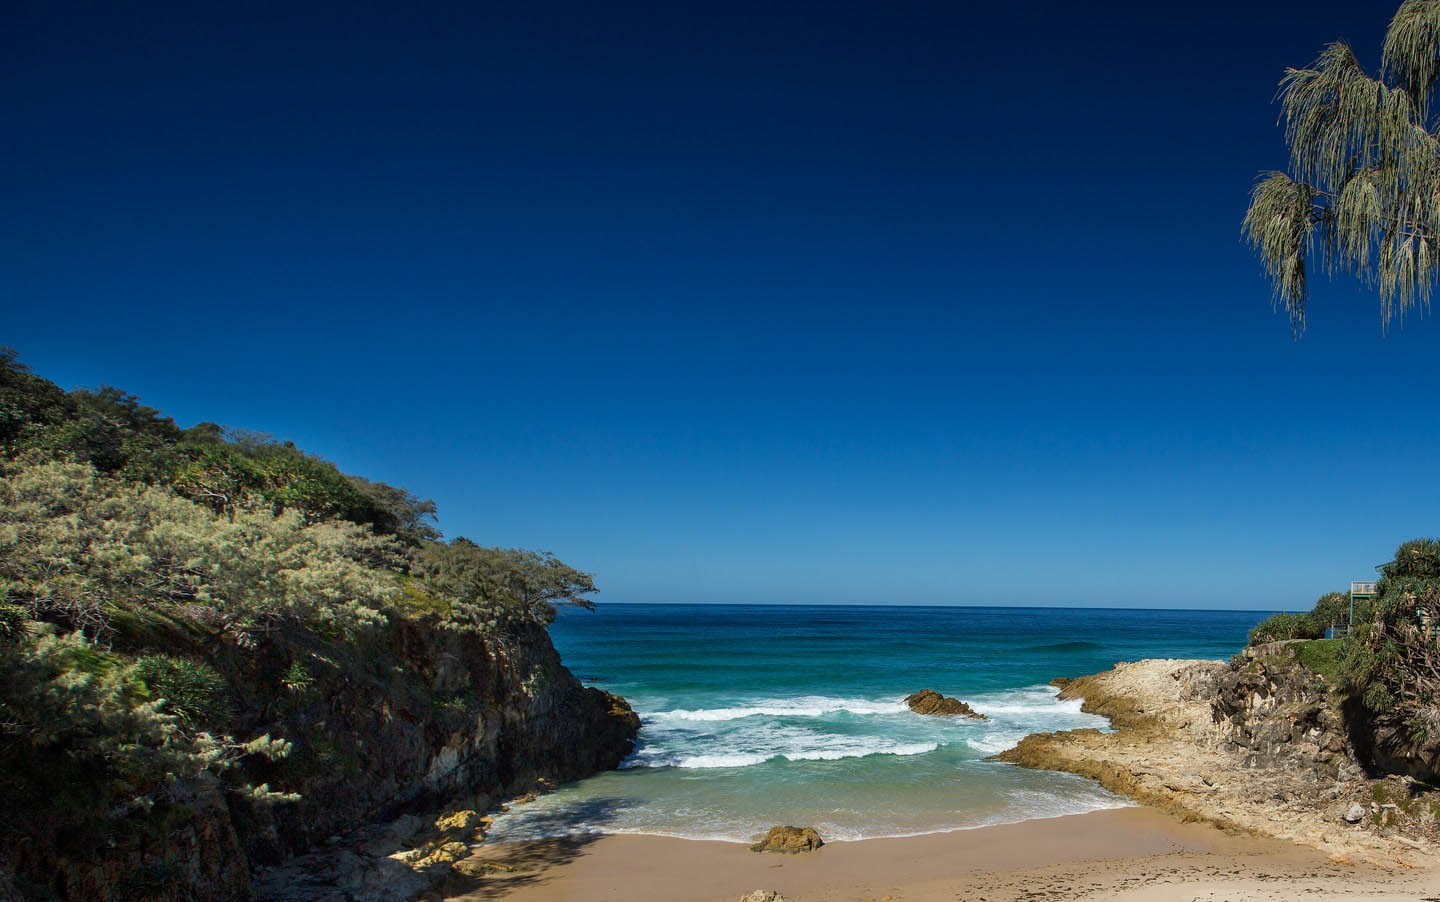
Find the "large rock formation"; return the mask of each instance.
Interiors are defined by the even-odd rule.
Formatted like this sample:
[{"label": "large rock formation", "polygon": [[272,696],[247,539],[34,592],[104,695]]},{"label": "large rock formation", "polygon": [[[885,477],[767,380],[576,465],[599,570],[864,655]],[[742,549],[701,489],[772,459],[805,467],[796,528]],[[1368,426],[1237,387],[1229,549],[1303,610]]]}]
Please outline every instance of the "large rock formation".
[{"label": "large rock formation", "polygon": [[[82,843],[40,830],[24,834],[0,831],[0,873],[7,870],[38,896],[93,899],[242,899],[268,895],[285,881],[251,887],[251,868],[281,863],[312,848],[343,839],[370,844],[392,873],[377,873],[363,854],[338,862],[354,874],[321,875],[326,890],[353,876],[345,890],[354,898],[377,898],[375,886],[407,887],[402,873],[434,871],[445,851],[447,824],[429,830],[438,837],[417,856],[387,860],[385,856],[407,847],[402,837],[385,837],[385,821],[454,804],[484,805],[617,766],[632,748],[640,721],[623,699],[583,685],[563,666],[543,626],[526,621],[485,632],[441,629],[423,619],[395,619],[363,657],[344,658],[333,648],[318,645],[310,652],[312,684],[282,699],[244,698],[246,736],[269,733],[294,743],[289,757],[275,763],[255,756],[242,762],[252,783],[300,795],[297,801],[266,806],[224,787],[209,774],[177,784],[176,816],[161,832]],[[256,686],[273,685],[294,650],[271,647],[262,641],[234,665]]]},{"label": "large rock formation", "polygon": [[1066,771],[1093,778],[1107,788],[1186,819],[1211,821],[1225,828],[1268,835],[1308,844],[1339,858],[1418,864],[1433,848],[1417,829],[1396,830],[1403,817],[1402,803],[1381,804],[1381,799],[1404,794],[1391,781],[1366,779],[1344,727],[1338,701],[1322,678],[1302,665],[1282,645],[1251,650],[1230,663],[1172,660],[1142,661],[1071,681],[1060,696],[1084,698],[1083,710],[1108,716],[1116,731],[1083,730],[1030,735],[997,759],[1024,766]]},{"label": "large rock formation", "polygon": [[[303,717],[307,724],[323,724],[323,731],[304,731],[309,753],[337,765],[315,772],[298,788],[303,803],[274,811],[279,841],[289,850],[313,845],[337,831],[391,811],[440,806],[453,799],[483,793],[498,799],[616,767],[632,748],[640,721],[623,699],[583,686],[562,664],[543,626],[524,624],[487,636],[430,629],[422,622],[400,622],[393,636],[392,651],[400,666],[387,691],[339,685],[311,689],[312,707]],[[251,847],[263,855],[263,842]]]},{"label": "large rock formation", "polygon": [[1328,787],[1338,780],[1353,781],[1365,776],[1345,723],[1343,713],[1324,678],[1302,666],[1288,651],[1293,642],[1277,642],[1245,649],[1234,663],[1216,672],[1212,697],[1212,716],[1226,743],[1243,757],[1246,767],[1264,770],[1285,770]]},{"label": "large rock formation", "polygon": [[923,689],[906,697],[904,701],[912,712],[924,715],[939,716],[962,716],[974,719],[986,720],[986,716],[975,711],[966,703],[952,697],[947,697],[932,689]]}]

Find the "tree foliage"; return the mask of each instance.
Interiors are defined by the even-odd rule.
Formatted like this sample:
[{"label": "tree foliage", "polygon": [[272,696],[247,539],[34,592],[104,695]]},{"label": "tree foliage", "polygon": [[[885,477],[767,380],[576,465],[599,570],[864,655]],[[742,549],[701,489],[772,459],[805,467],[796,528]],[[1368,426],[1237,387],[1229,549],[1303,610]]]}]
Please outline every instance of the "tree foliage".
[{"label": "tree foliage", "polygon": [[1440,743],[1440,539],[1415,539],[1399,546],[1393,561],[1383,567],[1374,618],[1356,635],[1347,664],[1354,688],[1374,716],[1385,721],[1421,719],[1428,724],[1429,737]]},{"label": "tree foliage", "polygon": [[59,634],[47,630],[22,642],[0,642],[0,786],[14,828],[45,829],[72,836],[79,842],[101,842],[126,829],[142,829],[152,813],[183,802],[218,781],[259,801],[293,800],[291,796],[245,783],[234,768],[246,754],[281,759],[289,752],[288,744],[265,735],[242,743],[227,735],[191,729],[182,713],[167,710],[166,699],[150,697],[144,664],[101,650],[79,633]]},{"label": "tree foliage", "polygon": [[592,575],[566,565],[548,552],[484,547],[459,537],[452,544],[428,544],[417,556],[412,573],[435,591],[454,600],[456,613],[474,623],[492,623],[497,616],[549,624],[555,616],[557,603],[592,609],[595,604],[585,596],[597,592]]},{"label": "tree foliage", "polygon": [[342,473],[335,465],[268,436],[203,423],[186,430],[133,395],[112,387],[66,392],[31,372],[10,349],[0,349],[0,449],[9,457],[70,460],[89,464],[100,472],[134,482],[163,486],[214,510],[226,514],[266,507],[273,512],[294,511],[310,523],[334,518],[356,523],[414,544],[441,538],[435,523],[436,504],[400,488]]},{"label": "tree foliage", "polygon": [[[431,699],[404,654],[428,628],[479,633],[481,642],[505,644],[554,618],[557,603],[591,607],[594,579],[546,553],[440,540],[434,504],[400,488],[350,475],[289,443],[205,423],[186,429],[119,388],[63,391],[0,348],[0,790],[13,817],[0,819],[0,851],[13,841],[73,848],[78,860],[118,837],[137,837],[140,847],[223,791],[260,824],[272,815],[263,803],[297,799],[289,790],[342,779],[347,760],[327,733],[329,691],[378,691],[399,710],[433,712],[472,723],[478,714],[452,696]],[[302,807],[282,816],[304,824],[310,812]]]},{"label": "tree foliage", "polygon": [[1417,308],[1428,309],[1434,285],[1440,238],[1440,145],[1430,113],[1440,65],[1440,0],[1405,0],[1390,23],[1384,43],[1380,73],[1368,74],[1349,45],[1340,40],[1327,46],[1309,67],[1286,70],[1278,91],[1289,150],[1289,172],[1265,172],[1254,188],[1242,228],[1249,243],[1256,250],[1297,333],[1304,328],[1310,266],[1318,251],[1321,268],[1329,274],[1350,274],[1378,292],[1382,325]]},{"label": "tree foliage", "polygon": [[[1310,611],[1305,613],[1283,613],[1274,615],[1255,627],[1250,633],[1249,641],[1252,645],[1281,640],[1304,639],[1319,639],[1324,637],[1329,627],[1348,625],[1350,617],[1350,598],[1348,593],[1336,593],[1322,594]],[[1364,622],[1370,617],[1370,602],[1362,599],[1356,601],[1355,614],[1356,622]]]},{"label": "tree foliage", "polygon": [[0,587],[12,602],[29,608],[31,617],[104,638],[116,611],[161,608],[220,633],[265,630],[289,620],[345,634],[354,634],[382,620],[381,610],[398,594],[398,583],[382,567],[399,565],[400,551],[393,541],[341,520],[309,523],[293,511],[244,510],[231,517],[221,516],[160,487],[125,483],[77,463],[53,462],[17,468],[0,479],[0,545],[7,549],[0,561]]}]

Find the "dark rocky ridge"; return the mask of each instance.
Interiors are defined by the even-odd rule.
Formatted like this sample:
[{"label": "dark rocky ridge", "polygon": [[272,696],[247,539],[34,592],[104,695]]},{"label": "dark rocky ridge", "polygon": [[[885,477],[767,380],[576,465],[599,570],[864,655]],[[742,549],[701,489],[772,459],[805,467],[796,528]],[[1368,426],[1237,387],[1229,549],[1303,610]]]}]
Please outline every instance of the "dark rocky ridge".
[{"label": "dark rocky ridge", "polygon": [[[296,789],[308,802],[274,809],[280,853],[297,851],[356,824],[421,808],[439,806],[456,797],[486,794],[497,800],[616,767],[632,748],[640,721],[623,699],[583,685],[563,666],[543,626],[526,622],[487,636],[428,628],[424,622],[401,621],[393,632],[391,653],[401,666],[389,685],[357,685],[342,678],[310,692],[317,701],[300,716],[311,724],[322,723],[332,745],[323,751],[342,766],[314,774],[311,781]],[[465,697],[464,711],[449,712],[434,699]],[[270,857],[271,850],[256,836],[250,846],[256,858]]]},{"label": "dark rocky ridge", "polygon": [[[170,830],[136,840],[77,849],[45,831],[6,835],[12,841],[0,850],[0,874],[13,873],[18,898],[131,899],[252,899],[251,868],[276,863],[372,823],[443,806],[455,800],[492,802],[615,767],[632,749],[640,721],[623,699],[581,684],[563,665],[544,628],[536,623],[515,623],[484,634],[440,629],[424,620],[395,619],[363,660],[328,659],[329,667],[315,667],[315,682],[299,697],[278,703],[247,699],[255,734],[268,731],[296,742],[278,789],[300,793],[299,802],[263,806],[225,788],[209,775],[177,784],[181,813]],[[257,676],[287,659],[263,643],[247,653],[249,670]],[[246,760],[258,783],[276,764]],[[463,705],[436,702],[463,697]],[[318,659],[334,649],[315,648]]]}]

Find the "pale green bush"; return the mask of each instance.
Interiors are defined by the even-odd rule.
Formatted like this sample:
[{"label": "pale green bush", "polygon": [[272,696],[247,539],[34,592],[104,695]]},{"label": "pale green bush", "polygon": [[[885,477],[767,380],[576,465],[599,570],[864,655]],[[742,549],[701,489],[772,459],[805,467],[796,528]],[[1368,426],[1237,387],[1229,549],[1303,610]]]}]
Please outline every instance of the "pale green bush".
[{"label": "pale green bush", "polygon": [[384,622],[381,610],[398,596],[400,588],[393,574],[381,568],[396,565],[401,552],[395,542],[354,524],[336,521],[307,524],[298,513],[251,510],[224,517],[161,488],[123,483],[76,463],[50,462],[13,468],[0,478],[0,589],[37,619],[57,621],[96,636],[104,633],[108,616],[116,610],[162,606],[223,633],[262,630],[287,617],[326,631],[349,635]]}]

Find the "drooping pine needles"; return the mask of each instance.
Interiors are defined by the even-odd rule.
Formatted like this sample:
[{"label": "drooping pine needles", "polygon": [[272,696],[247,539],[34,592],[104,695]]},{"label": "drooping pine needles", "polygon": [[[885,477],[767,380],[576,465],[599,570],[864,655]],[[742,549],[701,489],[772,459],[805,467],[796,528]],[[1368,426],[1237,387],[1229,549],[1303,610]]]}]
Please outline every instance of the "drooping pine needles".
[{"label": "drooping pine needles", "polygon": [[1307,69],[1289,69],[1280,83],[1279,97],[1290,152],[1289,173],[1265,172],[1254,188],[1242,228],[1248,243],[1256,250],[1272,282],[1277,304],[1285,306],[1297,334],[1304,328],[1308,283],[1307,263],[1318,250],[1325,272],[1351,274],[1378,292],[1382,326],[1416,308],[1428,310],[1436,278],[1436,242],[1440,240],[1440,144],[1429,118],[1430,100],[1440,80],[1440,0],[1404,0],[1386,33],[1381,76],[1368,75],[1348,44],[1330,43]]}]

